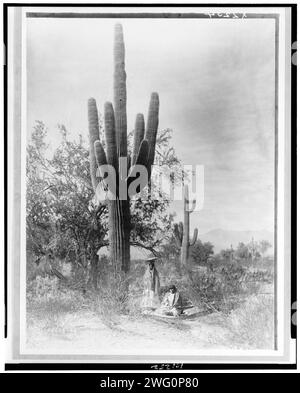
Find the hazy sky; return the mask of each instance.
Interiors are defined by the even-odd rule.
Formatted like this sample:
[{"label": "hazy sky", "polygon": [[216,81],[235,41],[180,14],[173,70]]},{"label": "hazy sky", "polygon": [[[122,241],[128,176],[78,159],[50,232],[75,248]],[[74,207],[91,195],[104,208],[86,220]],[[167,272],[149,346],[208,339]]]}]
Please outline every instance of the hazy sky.
[{"label": "hazy sky", "polygon": [[[197,226],[201,233],[218,228],[236,230],[273,230],[274,192],[274,119],[275,113],[274,44],[275,24],[273,19],[211,19],[172,20],[158,19],[123,20],[125,38],[128,106],[128,131],[132,130],[136,112],[147,113],[149,98],[152,91],[158,91],[160,96],[160,128],[173,128],[173,143],[177,154],[184,164],[203,164],[205,168],[205,191],[204,209],[191,215],[192,226]],[[48,126],[51,138],[54,144],[58,136],[56,125],[62,122],[75,137],[80,133],[87,137],[87,98],[95,97],[101,112],[105,101],[112,100],[112,70],[113,26],[117,20],[91,19],[30,19],[28,23],[27,68],[28,122],[28,134],[37,120],[41,120]],[[181,203],[173,206],[178,212],[178,220],[181,215]]]}]

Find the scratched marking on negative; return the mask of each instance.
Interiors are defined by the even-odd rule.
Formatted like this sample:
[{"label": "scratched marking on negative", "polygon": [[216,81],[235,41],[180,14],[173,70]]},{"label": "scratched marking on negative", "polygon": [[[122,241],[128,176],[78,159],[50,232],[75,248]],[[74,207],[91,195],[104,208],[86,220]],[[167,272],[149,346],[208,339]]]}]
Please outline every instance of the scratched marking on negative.
[{"label": "scratched marking on negative", "polygon": [[168,370],[173,369],[181,369],[183,368],[183,364],[181,363],[177,363],[179,364],[172,363],[174,364],[155,364],[151,366],[152,369],[161,370],[166,369]]},{"label": "scratched marking on negative", "polygon": [[242,13],[238,14],[231,12],[218,13],[210,12],[206,12],[208,13],[204,13],[204,15],[208,16],[211,18],[227,18],[240,19],[247,18],[247,14],[246,13]]}]

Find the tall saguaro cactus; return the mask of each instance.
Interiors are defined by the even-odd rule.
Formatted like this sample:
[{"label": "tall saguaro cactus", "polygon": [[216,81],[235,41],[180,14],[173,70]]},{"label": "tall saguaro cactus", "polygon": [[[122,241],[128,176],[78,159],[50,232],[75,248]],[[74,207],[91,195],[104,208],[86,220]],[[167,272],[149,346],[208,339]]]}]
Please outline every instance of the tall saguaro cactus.
[{"label": "tall saguaro cactus", "polygon": [[[93,186],[96,192],[99,181],[96,175],[97,167],[101,169],[102,165],[109,165],[114,169],[116,176],[116,187],[109,186],[109,190],[116,198],[108,201],[109,221],[109,238],[110,256],[114,266],[128,272],[130,268],[130,233],[131,229],[130,218],[130,204],[128,192],[128,188],[131,183],[130,173],[135,173],[138,165],[142,165],[146,168],[149,180],[154,159],[156,139],[158,126],[159,98],[157,93],[152,93],[149,108],[147,125],[145,131],[144,118],[142,114],[137,114],[135,126],[132,157],[128,156],[127,147],[126,79],[125,64],[125,50],[122,26],[118,23],[115,27],[114,44],[114,106],[109,102],[105,103],[104,110],[105,148],[101,145],[99,134],[99,122],[96,102],[94,98],[90,98],[88,102],[88,112],[90,143],[90,169]],[[118,185],[121,178],[126,188],[126,197],[124,200],[124,189],[122,195]],[[124,161],[126,167],[124,172]],[[142,190],[137,188],[137,192]]]},{"label": "tall saguaro cactus", "polygon": [[188,261],[189,255],[189,251],[190,247],[194,245],[197,239],[198,233],[198,228],[194,229],[193,237],[190,241],[190,214],[194,211],[196,204],[195,200],[192,201],[192,205],[190,208],[189,193],[188,185],[185,185],[184,190],[184,221],[174,225],[174,233],[176,241],[179,247],[181,247],[181,264],[186,266]]}]

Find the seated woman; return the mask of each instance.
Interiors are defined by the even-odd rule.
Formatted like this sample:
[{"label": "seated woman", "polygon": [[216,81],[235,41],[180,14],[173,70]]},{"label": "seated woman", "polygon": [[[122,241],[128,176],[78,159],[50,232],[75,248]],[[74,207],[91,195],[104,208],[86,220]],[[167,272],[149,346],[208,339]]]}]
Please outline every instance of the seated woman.
[{"label": "seated woman", "polygon": [[182,312],[182,298],[179,292],[175,286],[176,285],[170,285],[169,289],[165,295],[162,302],[160,307],[159,312],[164,315],[175,316],[179,316]]}]

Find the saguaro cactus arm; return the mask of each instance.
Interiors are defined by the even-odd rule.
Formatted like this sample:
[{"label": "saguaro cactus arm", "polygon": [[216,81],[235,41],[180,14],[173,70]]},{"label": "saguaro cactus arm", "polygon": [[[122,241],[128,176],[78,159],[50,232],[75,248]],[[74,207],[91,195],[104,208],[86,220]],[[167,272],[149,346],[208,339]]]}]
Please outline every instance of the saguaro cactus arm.
[{"label": "saguaro cactus arm", "polygon": [[111,103],[110,102],[106,102],[104,108],[104,122],[107,157],[107,163],[112,166],[113,166],[116,171],[118,168],[118,162],[117,149],[116,138],[115,123],[115,119],[113,107]]},{"label": "saguaro cactus arm", "polygon": [[134,134],[133,147],[133,151],[132,156],[131,165],[135,165],[141,143],[144,138],[145,128],[144,118],[143,114],[137,114],[136,118]]},{"label": "saguaro cactus arm", "polygon": [[95,153],[94,148],[94,144],[99,138],[99,122],[96,101],[93,97],[88,100],[88,113],[89,135],[89,142],[90,170],[92,185],[94,190],[96,190],[99,180],[96,175],[97,171],[97,165]]},{"label": "saguaro cactus arm", "polygon": [[152,166],[154,162],[155,150],[157,131],[158,127],[159,105],[159,97],[157,93],[153,92],[151,96],[151,98],[148,113],[147,126],[145,135],[145,139],[148,141],[149,145],[149,150],[148,169],[149,179],[151,175],[151,166]]},{"label": "saguaro cactus arm", "polygon": [[195,227],[192,240],[190,240],[189,245],[192,246],[194,245],[197,240],[198,234],[198,229],[196,228]]},{"label": "saguaro cactus arm", "polygon": [[99,167],[101,167],[103,165],[107,165],[107,161],[106,154],[102,145],[100,141],[98,139],[96,142],[95,140],[94,147],[95,155],[98,166]]},{"label": "saguaro cactus arm", "polygon": [[[143,140],[140,146],[136,160],[135,164],[130,168],[127,178],[127,182],[128,190],[132,183],[135,179],[137,174],[140,170],[141,169],[137,166],[142,166],[146,169],[148,164],[149,148],[148,142],[145,140]],[[130,189],[131,197],[134,194],[138,193],[147,185],[148,181],[148,176],[145,176],[145,178],[142,177],[141,176],[139,180],[140,182],[138,186],[132,194],[132,189]],[[143,172],[147,175],[147,171]]]},{"label": "saguaro cactus arm", "polygon": [[138,153],[136,160],[135,165],[143,165],[146,167],[148,163],[149,159],[149,145],[147,140],[143,140],[140,145]]}]

